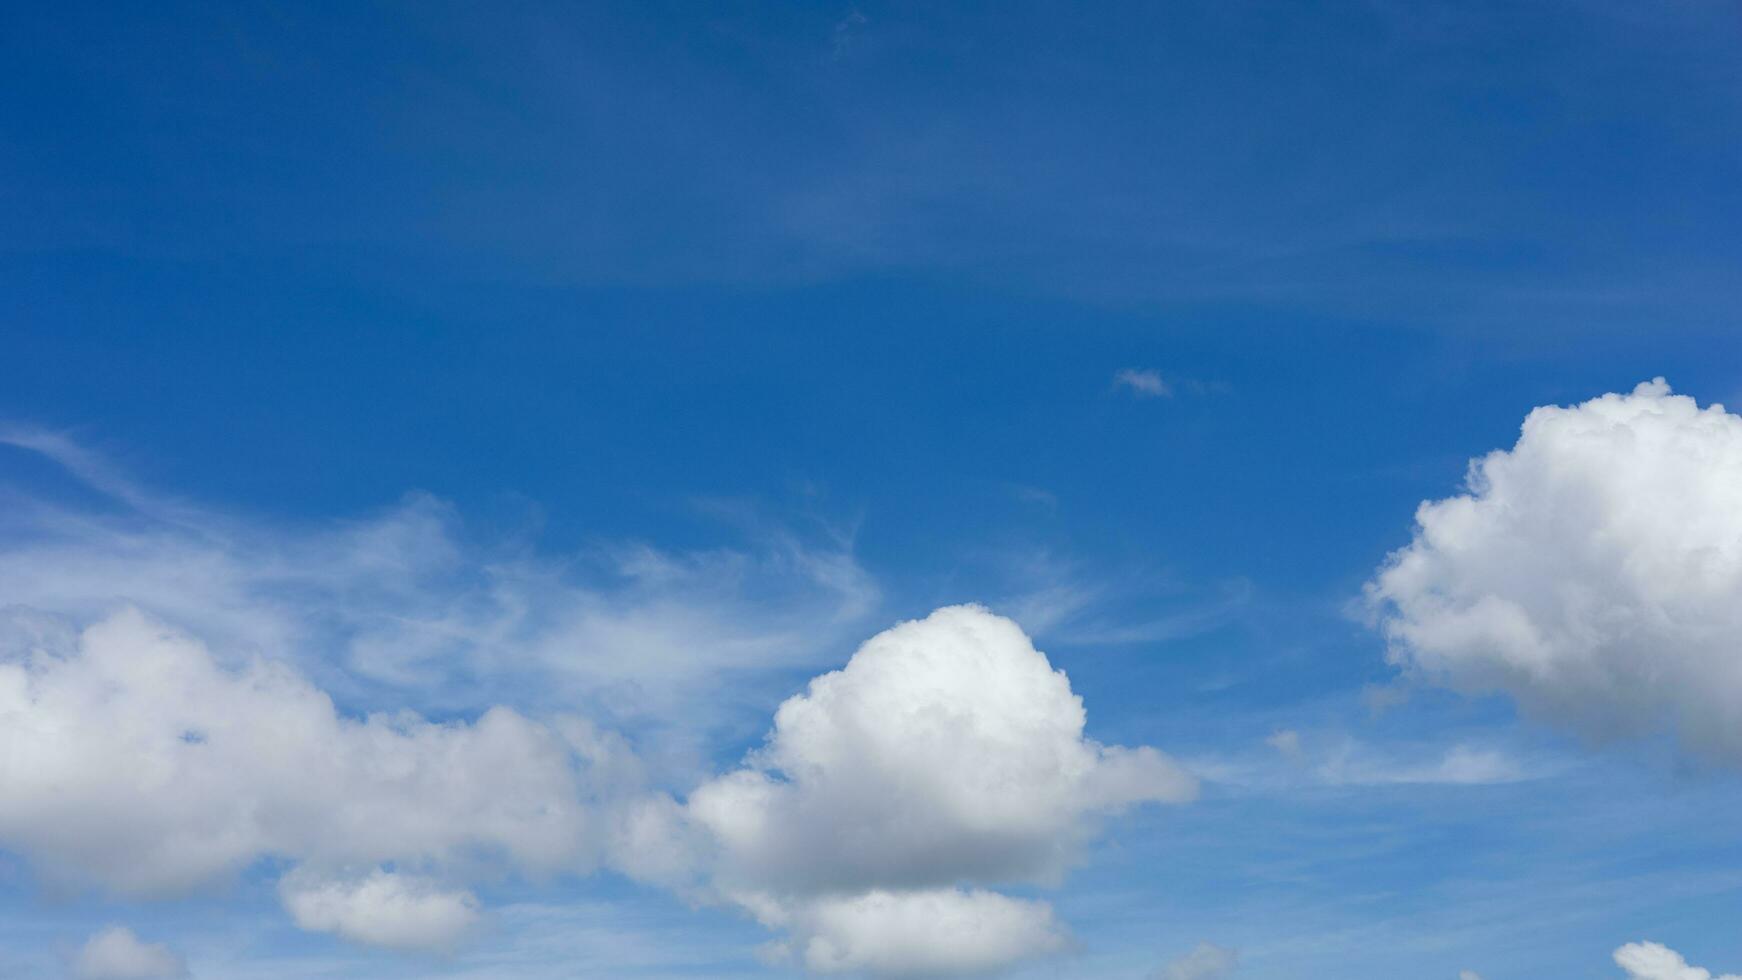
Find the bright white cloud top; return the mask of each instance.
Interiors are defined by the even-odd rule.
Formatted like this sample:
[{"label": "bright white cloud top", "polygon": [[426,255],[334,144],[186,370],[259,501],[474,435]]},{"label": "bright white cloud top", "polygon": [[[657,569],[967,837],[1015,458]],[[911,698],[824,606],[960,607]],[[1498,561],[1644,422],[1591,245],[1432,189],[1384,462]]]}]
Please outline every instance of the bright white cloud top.
[{"label": "bright white cloud top", "polygon": [[[289,865],[276,890],[296,926],[363,945],[406,951],[449,951],[474,931],[484,911],[471,885],[512,873],[530,878],[591,873],[603,864],[703,901],[737,907],[784,937],[767,952],[818,973],[906,976],[981,973],[1068,947],[1067,931],[1046,902],[988,889],[1058,883],[1105,816],[1135,804],[1191,800],[1197,781],[1156,749],[1106,746],[1086,737],[1083,701],[1016,624],[977,606],[948,607],[881,633],[779,708],[765,743],[739,769],[704,780],[683,798],[648,791],[627,741],[569,713],[533,716],[499,705],[467,719],[435,724],[412,712],[350,716],[272,642],[237,642],[258,622],[285,643],[300,634],[296,617],[319,609],[233,593],[226,620],[191,617],[236,649],[216,649],[174,623],[174,605],[153,613],[123,602],[170,555],[204,554],[226,568],[224,536],[171,531],[123,544],[64,539],[42,552],[41,606],[16,605],[0,619],[0,745],[0,847],[22,856],[46,881],[133,898],[169,897],[277,864]],[[430,525],[394,519],[363,553],[398,555],[377,580],[416,579],[411,558],[445,541]],[[94,956],[120,958],[132,934],[101,936]],[[280,581],[317,581],[308,561],[279,564]]]},{"label": "bright white cloud top", "polygon": [[1196,796],[1196,780],[1156,749],[1109,747],[1086,738],[1083,702],[1017,625],[978,606],[955,606],[885,631],[862,645],[843,669],[820,676],[779,708],[765,745],[742,767],[694,790],[679,816],[700,859],[697,872],[716,897],[742,906],[791,938],[779,949],[817,972],[858,971],[893,976],[978,972],[1065,947],[1065,937],[1047,905],[962,886],[1055,882],[1064,874],[1093,830],[1094,817],[1142,802],[1185,802]]},{"label": "bright white cloud top", "polygon": [[1658,379],[1569,408],[1542,406],[1529,414],[1515,446],[1472,462],[1464,494],[1420,506],[1413,543],[1395,553],[1368,587],[1368,597],[1398,665],[1466,692],[1505,691],[1529,711],[1598,738],[1665,731],[1694,750],[1742,762],[1742,480],[1742,419],[1716,404],[1702,408]]},{"label": "bright white cloud top", "polygon": [[1731,974],[1716,976],[1704,968],[1689,965],[1681,954],[1661,944],[1653,942],[1640,942],[1625,945],[1615,951],[1614,960],[1628,975],[1629,980],[1742,980],[1742,976]]}]

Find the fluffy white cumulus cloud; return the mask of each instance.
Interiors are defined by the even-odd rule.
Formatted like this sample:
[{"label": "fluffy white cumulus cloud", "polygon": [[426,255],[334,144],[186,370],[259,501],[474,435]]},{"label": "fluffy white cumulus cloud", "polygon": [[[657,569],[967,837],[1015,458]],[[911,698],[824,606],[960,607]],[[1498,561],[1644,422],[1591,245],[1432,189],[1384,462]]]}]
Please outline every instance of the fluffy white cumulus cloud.
[{"label": "fluffy white cumulus cloud", "polygon": [[[441,950],[474,928],[482,912],[468,885],[502,875],[586,873],[601,862],[696,900],[737,905],[782,934],[790,958],[809,971],[891,976],[979,974],[1068,945],[1048,904],[986,889],[1057,882],[1106,815],[1134,804],[1190,800],[1196,780],[1157,750],[1103,745],[1086,737],[1083,702],[1016,624],[976,607],[952,607],[884,632],[779,708],[765,744],[734,772],[698,775],[662,725],[705,734],[719,686],[742,673],[813,660],[875,602],[876,591],[844,547],[805,548],[778,533],[762,552],[673,555],[632,547],[611,552],[606,584],[578,580],[564,566],[512,551],[496,557],[465,544],[442,505],[420,498],[378,519],[303,533],[255,526],[136,490],[71,443],[26,439],[121,507],[78,513],[28,499],[0,512],[0,845],[58,885],[143,896],[179,893],[257,866],[287,866],[278,893],[298,926],[381,947]],[[622,738],[556,712],[579,702],[630,724],[638,745],[660,744],[659,777],[650,777]],[[420,704],[461,720],[434,722],[410,711],[339,710],[342,704]],[[679,798],[645,791],[654,780],[697,788]],[[530,702],[537,718],[499,705]]]},{"label": "fluffy white cumulus cloud", "polygon": [[1016,624],[976,606],[957,606],[887,630],[862,645],[843,669],[820,676],[779,708],[766,742],[745,767],[696,788],[681,813],[715,891],[753,910],[767,924],[790,929],[810,968],[888,974],[974,972],[1060,946],[1048,907],[987,892],[956,890],[958,883],[1049,882],[1061,876],[1092,831],[1094,816],[1141,802],[1184,802],[1196,794],[1196,779],[1156,749],[1108,747],[1084,737],[1085,711],[1080,698]]},{"label": "fluffy white cumulus cloud", "polygon": [[309,931],[329,932],[358,943],[403,951],[440,951],[450,949],[457,940],[473,928],[479,918],[479,902],[465,890],[444,889],[427,880],[376,869],[362,877],[325,876],[301,869],[280,879],[279,894],[297,926]]},{"label": "fluffy white cumulus cloud", "polygon": [[1157,980],[1220,980],[1232,976],[1238,965],[1238,952],[1203,941],[1187,954],[1163,967],[1157,976]]},{"label": "fluffy white cumulus cloud", "polygon": [[92,936],[77,953],[71,964],[72,975],[79,980],[178,980],[189,975],[184,960],[164,944],[143,942],[130,928],[111,926]]},{"label": "fluffy white cumulus cloud", "polygon": [[1081,700],[1015,623],[975,606],[957,606],[885,631],[863,645],[843,669],[820,676],[778,709],[766,744],[744,768],[698,788],[689,798],[689,813],[722,848],[721,878],[796,892],[871,887],[924,887],[961,880],[1046,880],[1063,871],[1088,829],[1083,818],[1136,802],[1190,800],[1196,793],[1195,779],[1159,751],[1104,746],[1084,737],[1085,711]]},{"label": "fluffy white cumulus cloud", "polygon": [[[201,644],[135,611],[123,611],[71,637],[44,620],[30,643],[16,622],[8,632],[12,645],[0,660],[0,845],[27,857],[48,877],[135,894],[171,892],[212,881],[268,856],[324,867],[369,866],[385,862],[466,866],[484,862],[537,872],[585,869],[594,859],[585,774],[606,759],[607,743],[576,719],[544,725],[499,707],[468,723],[435,724],[407,714],[351,718],[338,713],[329,697],[283,664],[260,660],[235,670],[219,664]],[[371,888],[350,896],[352,912],[373,901],[389,914],[437,920],[435,903],[419,906],[387,879],[368,879]],[[346,933],[362,940],[391,932],[364,928]],[[333,908],[324,891],[306,909]]]},{"label": "fluffy white cumulus cloud", "polygon": [[1625,945],[1616,950],[1613,957],[1616,964],[1626,972],[1631,980],[1742,980],[1738,975],[1730,974],[1715,976],[1706,969],[1689,965],[1681,954],[1661,944],[1653,942],[1640,942]]},{"label": "fluffy white cumulus cloud", "polygon": [[1392,555],[1366,590],[1395,662],[1464,691],[1506,691],[1527,709],[1599,738],[1667,730],[1694,749],[1742,761],[1742,418],[1673,393],[1661,379],[1570,407],[1542,407],[1528,414],[1516,445],[1472,462],[1464,494],[1421,505],[1413,542]]}]

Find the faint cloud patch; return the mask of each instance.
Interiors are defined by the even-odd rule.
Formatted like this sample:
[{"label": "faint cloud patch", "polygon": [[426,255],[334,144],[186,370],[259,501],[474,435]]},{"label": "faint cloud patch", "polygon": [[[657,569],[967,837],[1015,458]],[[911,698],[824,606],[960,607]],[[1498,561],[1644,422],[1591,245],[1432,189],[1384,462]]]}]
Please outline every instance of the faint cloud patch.
[{"label": "faint cloud patch", "polygon": [[1266,744],[1286,757],[1297,758],[1302,754],[1301,738],[1299,732],[1291,729],[1280,729],[1265,739]]},{"label": "faint cloud patch", "polygon": [[833,61],[839,61],[849,52],[856,39],[870,21],[861,11],[854,9],[834,25],[832,36],[831,56]]},{"label": "faint cloud patch", "polygon": [[130,928],[111,926],[92,936],[80,950],[71,963],[71,975],[78,980],[179,980],[188,976],[186,964],[182,957],[163,944],[143,942]]},{"label": "faint cloud patch", "polygon": [[1155,369],[1124,368],[1116,372],[1113,378],[1114,388],[1128,391],[1132,396],[1141,399],[1173,397],[1174,389]]},{"label": "faint cloud patch", "polygon": [[1267,751],[1226,757],[1196,759],[1191,762],[1192,770],[1208,781],[1260,790],[1282,790],[1301,786],[1366,787],[1421,785],[1497,785],[1524,782],[1548,777],[1558,770],[1551,763],[1526,759],[1500,747],[1461,743],[1440,747],[1383,747],[1345,736],[1314,737],[1293,729],[1279,729],[1263,739]]},{"label": "faint cloud patch", "polygon": [[1238,966],[1238,951],[1203,941],[1190,952],[1163,967],[1156,976],[1156,980],[1221,980],[1232,975]]},{"label": "faint cloud patch", "polygon": [[1060,557],[1047,549],[1001,551],[991,555],[1008,584],[992,605],[1024,626],[1030,633],[1053,642],[1087,646],[1119,646],[1167,642],[1208,633],[1229,625],[1245,612],[1253,600],[1254,588],[1247,579],[1237,578],[1204,585],[1185,583],[1165,571],[1130,569],[1117,574],[1091,571],[1082,562]]}]

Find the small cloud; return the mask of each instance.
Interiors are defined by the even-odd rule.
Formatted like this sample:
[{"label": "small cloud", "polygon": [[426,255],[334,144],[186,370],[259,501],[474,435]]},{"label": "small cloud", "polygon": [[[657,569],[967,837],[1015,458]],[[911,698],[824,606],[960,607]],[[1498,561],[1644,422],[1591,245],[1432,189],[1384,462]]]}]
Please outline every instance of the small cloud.
[{"label": "small cloud", "polygon": [[1188,954],[1165,965],[1157,975],[1157,980],[1221,980],[1232,975],[1238,965],[1238,951],[1202,942]]},{"label": "small cloud", "polygon": [[360,944],[403,951],[447,951],[479,922],[479,904],[471,892],[441,889],[432,882],[377,869],[364,878],[324,878],[298,868],[280,880],[280,895],[298,928],[316,932],[329,932]]},{"label": "small cloud", "polygon": [[1058,501],[1056,494],[1043,488],[1020,484],[1012,484],[1009,488],[1013,496],[1020,502],[1052,511],[1057,509]]},{"label": "small cloud", "polygon": [[1398,684],[1379,685],[1369,684],[1362,686],[1361,699],[1372,716],[1376,717],[1395,707],[1400,706],[1408,701],[1410,696],[1408,689]]},{"label": "small cloud", "polygon": [[1116,372],[1113,378],[1113,387],[1128,389],[1136,398],[1171,398],[1175,390],[1155,369],[1143,369],[1125,368]]},{"label": "small cloud", "polygon": [[855,9],[835,24],[833,31],[832,58],[838,61],[846,54],[856,35],[858,35],[869,21],[863,13]]},{"label": "small cloud", "polygon": [[1266,743],[1280,753],[1291,758],[1298,758],[1302,753],[1302,748],[1300,735],[1297,731],[1290,729],[1280,729],[1265,739]]},{"label": "small cloud", "polygon": [[177,980],[188,976],[185,961],[164,944],[143,942],[131,929],[112,925],[91,937],[79,951],[72,963],[72,975],[80,980]]},{"label": "small cloud", "polygon": [[1653,942],[1640,942],[1624,945],[1613,953],[1614,962],[1628,974],[1629,980],[1742,980],[1735,974],[1715,976],[1706,969],[1689,965],[1681,954],[1661,944]]},{"label": "small cloud", "polygon": [[1479,974],[1471,970],[1461,970],[1458,976],[1458,980],[1484,980]]}]

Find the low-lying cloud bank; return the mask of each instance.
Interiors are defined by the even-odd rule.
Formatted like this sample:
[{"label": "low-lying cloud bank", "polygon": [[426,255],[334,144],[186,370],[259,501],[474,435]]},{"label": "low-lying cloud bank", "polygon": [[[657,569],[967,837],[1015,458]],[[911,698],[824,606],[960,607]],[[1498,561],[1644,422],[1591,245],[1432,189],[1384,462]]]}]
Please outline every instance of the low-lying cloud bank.
[{"label": "low-lying cloud bank", "polygon": [[49,880],[137,897],[172,895],[231,876],[267,857],[301,865],[285,879],[284,898],[299,924],[389,946],[444,946],[440,930],[382,923],[384,918],[432,918],[428,902],[414,909],[397,878],[365,877],[363,890],[346,893],[317,870],[383,866],[436,867],[458,874],[487,864],[533,873],[586,872],[597,864],[598,817],[624,748],[575,717],[536,722],[508,708],[495,708],[471,722],[432,723],[410,714],[345,717],[328,697],[285,664],[259,660],[237,670],[220,665],[201,643],[135,610],[124,610],[74,635],[45,619],[14,614],[6,622],[16,650],[0,661],[0,847],[22,854]]},{"label": "low-lying cloud bank", "polygon": [[1527,416],[1517,443],[1472,462],[1464,494],[1420,505],[1413,542],[1392,555],[1367,588],[1367,600],[1395,663],[1422,678],[1468,692],[1504,692],[1529,712],[1594,738],[1668,734],[1695,753],[1742,764],[1742,674],[1736,654],[1742,647],[1742,419],[1716,404],[1702,408],[1658,379],[1572,407],[1538,407]]},{"label": "low-lying cloud bank", "polygon": [[[837,631],[861,617],[876,589],[848,557],[790,546],[774,564],[775,588],[744,588],[727,574],[746,562],[724,555],[681,561],[646,550],[621,554],[629,584],[610,594],[572,584],[531,557],[472,567],[440,506],[421,498],[378,520],[304,538],[262,530],[133,489],[71,443],[36,442],[122,508],[82,515],[39,503],[12,509],[0,523],[0,844],[56,885],[148,900],[279,868],[278,898],[297,927],[365,945],[408,951],[451,951],[487,914],[473,889],[507,874],[534,881],[611,869],[701,902],[740,910],[780,935],[763,953],[814,972],[906,976],[980,973],[1069,948],[1068,930],[1033,890],[1060,881],[1104,818],[1136,804],[1191,800],[1197,781],[1156,749],[1106,746],[1086,737],[1083,702],[1016,624],[977,606],[949,607],[882,632],[778,708],[765,742],[734,769],[692,780],[687,794],[658,790],[630,740],[542,697],[527,707],[488,704],[438,720],[404,709],[359,713],[339,705],[444,691],[456,664],[513,692],[530,688],[626,695],[636,719],[682,714],[723,671],[790,665],[817,656],[818,640],[787,634]],[[92,939],[91,963],[167,960],[122,929]],[[798,590],[797,612],[758,614],[763,596]],[[328,684],[369,677],[337,700]]]},{"label": "low-lying cloud bank", "polygon": [[681,801],[640,787],[627,747],[576,717],[535,720],[501,707],[472,720],[437,724],[409,714],[345,717],[322,692],[281,662],[225,668],[199,642],[135,610],[122,610],[75,635],[40,617],[13,615],[10,635],[34,639],[0,665],[0,843],[28,857],[45,877],[133,896],[173,894],[235,874],[267,858],[294,863],[278,885],[287,912],[301,928],[400,950],[448,950],[477,923],[481,906],[463,882],[494,869],[537,875],[589,873],[603,863],[702,900],[737,906],[786,937],[766,952],[819,973],[858,972],[889,976],[979,972],[1067,947],[1066,932],[1045,902],[987,891],[986,885],[1056,883],[1094,832],[1096,818],[1134,804],[1191,800],[1196,780],[1155,749],[1104,746],[1085,737],[1082,701],[1015,624],[976,606],[955,606],[868,640],[841,670],[822,675],[780,707],[765,744],[740,768],[703,783]]}]

